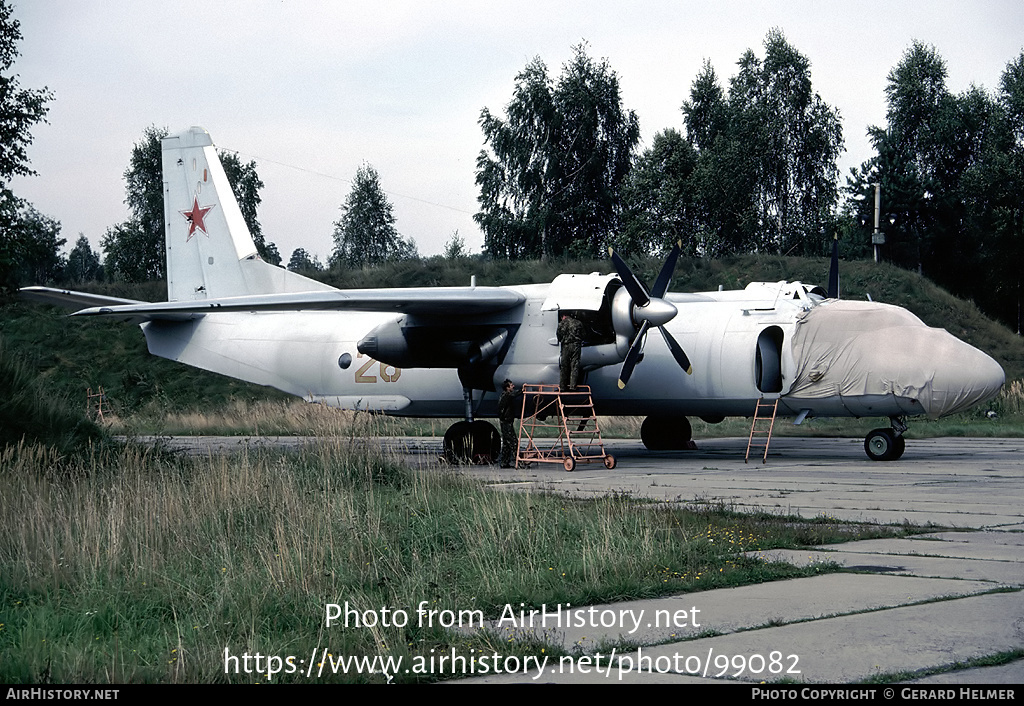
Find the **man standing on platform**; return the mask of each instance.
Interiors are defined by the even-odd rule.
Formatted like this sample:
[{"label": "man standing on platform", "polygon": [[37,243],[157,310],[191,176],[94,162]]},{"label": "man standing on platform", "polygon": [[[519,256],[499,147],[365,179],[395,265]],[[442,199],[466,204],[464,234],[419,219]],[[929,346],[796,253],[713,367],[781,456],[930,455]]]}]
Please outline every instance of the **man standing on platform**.
[{"label": "man standing on platform", "polygon": [[561,344],[560,365],[560,391],[576,391],[579,374],[584,330],[582,323],[577,319],[567,314],[563,314],[557,328],[557,340]]}]

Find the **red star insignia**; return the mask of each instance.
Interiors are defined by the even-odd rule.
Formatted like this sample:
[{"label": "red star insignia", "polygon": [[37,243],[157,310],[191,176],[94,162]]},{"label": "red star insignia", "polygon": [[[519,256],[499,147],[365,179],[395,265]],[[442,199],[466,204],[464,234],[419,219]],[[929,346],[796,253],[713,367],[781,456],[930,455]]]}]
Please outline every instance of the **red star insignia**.
[{"label": "red star insignia", "polygon": [[197,196],[195,196],[192,209],[180,212],[189,223],[189,229],[187,241],[191,240],[194,234],[197,229],[209,237],[209,235],[206,229],[204,220],[206,215],[215,207],[214,205],[203,207],[199,205]]}]

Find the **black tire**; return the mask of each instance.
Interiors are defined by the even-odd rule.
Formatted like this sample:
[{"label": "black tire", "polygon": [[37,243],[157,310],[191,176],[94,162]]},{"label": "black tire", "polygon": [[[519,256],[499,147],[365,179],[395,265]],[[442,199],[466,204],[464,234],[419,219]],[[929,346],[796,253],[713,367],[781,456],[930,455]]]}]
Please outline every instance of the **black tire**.
[{"label": "black tire", "polygon": [[648,416],[641,425],[641,439],[647,450],[687,450],[692,437],[692,429],[689,421],[686,417],[668,416]]},{"label": "black tire", "polygon": [[477,420],[472,423],[473,452],[472,456],[474,460],[486,463],[496,463],[499,458],[501,443],[501,435],[491,422]]},{"label": "black tire", "polygon": [[894,454],[891,460],[899,460],[905,452],[906,442],[905,437],[901,435],[897,435],[895,438],[895,443]]},{"label": "black tire", "polygon": [[473,442],[472,423],[465,421],[453,423],[446,431],[443,440],[444,457],[450,464],[466,464],[472,461]]},{"label": "black tire", "polygon": [[891,429],[879,428],[868,433],[865,438],[864,446],[867,456],[874,461],[890,461],[898,459],[902,454],[905,448],[905,441],[902,436],[897,436]]},{"label": "black tire", "polygon": [[499,457],[501,442],[501,435],[491,423],[481,420],[477,420],[472,422],[462,421],[452,424],[445,433],[443,441],[444,457],[449,463],[457,464],[490,463]]}]

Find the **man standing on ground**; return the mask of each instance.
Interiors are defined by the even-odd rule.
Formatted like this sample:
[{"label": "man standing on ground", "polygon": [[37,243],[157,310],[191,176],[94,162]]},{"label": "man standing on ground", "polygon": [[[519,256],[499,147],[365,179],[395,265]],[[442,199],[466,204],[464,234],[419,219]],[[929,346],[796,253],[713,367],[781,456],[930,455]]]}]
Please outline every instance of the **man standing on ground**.
[{"label": "man standing on ground", "polygon": [[522,390],[517,390],[511,380],[506,379],[503,383],[501,395],[498,404],[498,413],[501,431],[500,468],[511,468],[514,461],[514,455],[513,450],[518,448],[518,440],[516,436],[513,423],[521,410],[521,406],[515,402],[523,395]]}]

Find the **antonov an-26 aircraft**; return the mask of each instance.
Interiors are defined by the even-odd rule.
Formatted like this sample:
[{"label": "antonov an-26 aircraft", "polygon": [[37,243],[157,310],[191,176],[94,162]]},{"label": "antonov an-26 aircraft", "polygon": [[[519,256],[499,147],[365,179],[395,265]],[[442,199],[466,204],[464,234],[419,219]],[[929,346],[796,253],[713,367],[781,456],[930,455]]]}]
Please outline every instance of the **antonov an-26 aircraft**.
[{"label": "antonov an-26 aircraft", "polygon": [[[169,301],[152,303],[37,287],[22,290],[31,298],[81,309],[73,315],[110,317],[140,324],[152,354],[280,390],[331,406],[406,416],[462,418],[446,434],[447,444],[492,442],[493,425],[473,418],[495,416],[500,383],[558,383],[556,327],[561,313],[569,312],[583,321],[587,332],[581,363],[598,414],[645,415],[641,438],[648,448],[687,449],[691,435],[688,415],[714,422],[729,416],[753,416],[758,398],[778,396],[780,416],[888,416],[892,427],[873,430],[864,441],[867,454],[873,460],[895,460],[903,454],[906,417],[949,415],[995,396],[1005,375],[994,359],[940,329],[929,328],[907,310],[879,303],[838,300],[837,294],[796,282],[754,283],[739,291],[668,293],[678,249],[673,251],[653,286],[648,290],[613,252],[616,274],[562,274],[546,285],[339,290],[261,261],[207,131],[196,128],[162,140]],[[652,327],[662,335],[645,341]]]}]

